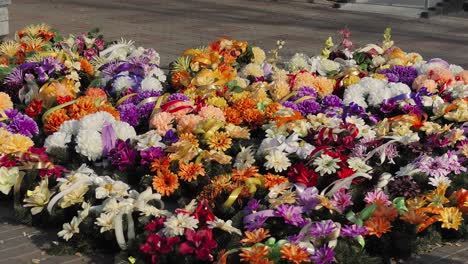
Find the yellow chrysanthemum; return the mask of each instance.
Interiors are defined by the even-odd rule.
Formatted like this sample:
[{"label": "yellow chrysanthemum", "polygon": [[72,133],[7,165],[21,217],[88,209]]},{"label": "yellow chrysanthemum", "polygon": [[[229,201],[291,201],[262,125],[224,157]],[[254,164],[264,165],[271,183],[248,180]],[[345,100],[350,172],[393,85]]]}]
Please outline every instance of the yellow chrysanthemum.
[{"label": "yellow chrysanthemum", "polygon": [[227,133],[223,132],[215,132],[212,137],[209,138],[207,142],[211,150],[212,149],[218,151],[224,151],[228,150],[231,146],[232,142],[232,140],[228,135]]},{"label": "yellow chrysanthemum", "polygon": [[8,109],[13,108],[13,104],[9,95],[3,92],[0,92],[0,111],[3,111]]},{"label": "yellow chrysanthemum", "polygon": [[442,228],[446,228],[448,229],[452,228],[456,230],[458,230],[459,227],[463,219],[462,214],[457,207],[447,207],[447,208],[443,208],[441,213],[440,214],[439,221],[443,222],[442,223]]},{"label": "yellow chrysanthemum", "polygon": [[13,134],[5,140],[4,144],[1,144],[0,151],[0,153],[5,154],[9,154],[17,152],[23,153],[27,151],[28,149],[34,145],[33,141],[29,138],[25,136],[18,134]]},{"label": "yellow chrysanthemum", "polygon": [[211,97],[207,100],[207,104],[210,105],[223,109],[227,107],[228,107],[227,101],[224,98],[220,97]]},{"label": "yellow chrysanthemum", "polygon": [[1,44],[0,47],[0,53],[3,54],[7,55],[9,57],[14,57],[17,52],[21,49],[21,46],[16,42],[9,40],[11,41],[6,41]]}]

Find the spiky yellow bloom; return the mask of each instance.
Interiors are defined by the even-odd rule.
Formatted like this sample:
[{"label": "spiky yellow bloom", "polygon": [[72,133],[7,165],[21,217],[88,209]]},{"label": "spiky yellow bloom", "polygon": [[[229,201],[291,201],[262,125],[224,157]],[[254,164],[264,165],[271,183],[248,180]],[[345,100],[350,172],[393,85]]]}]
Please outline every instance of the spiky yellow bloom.
[{"label": "spiky yellow bloom", "polygon": [[16,42],[9,40],[11,41],[6,41],[1,44],[0,47],[0,53],[3,54],[7,55],[9,57],[14,57],[17,52],[21,49],[21,46]]},{"label": "spiky yellow bloom", "polygon": [[428,206],[428,207],[435,208],[442,208],[445,204],[449,202],[449,199],[445,197],[445,193],[448,186],[441,184],[434,190],[428,194],[426,195],[426,199],[430,202]]},{"label": "spiky yellow bloom", "polygon": [[458,230],[459,227],[463,219],[462,214],[457,207],[447,207],[447,208],[443,208],[440,214],[439,221],[443,222],[442,223],[442,228],[446,228],[448,229],[452,228],[456,230]]}]

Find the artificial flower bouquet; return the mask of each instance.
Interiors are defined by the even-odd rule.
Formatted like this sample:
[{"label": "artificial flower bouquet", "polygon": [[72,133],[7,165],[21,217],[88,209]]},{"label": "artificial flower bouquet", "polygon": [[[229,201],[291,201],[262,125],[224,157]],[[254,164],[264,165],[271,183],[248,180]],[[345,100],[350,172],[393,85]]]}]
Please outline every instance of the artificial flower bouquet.
[{"label": "artificial flower bouquet", "polygon": [[129,263],[381,263],[391,258],[404,258],[441,239],[459,239],[467,237],[468,189],[467,172],[468,72],[439,58],[426,61],[417,53],[408,53],[395,46],[388,28],[381,43],[355,48],[348,30],[340,31],[340,42],[336,46],[330,37],[320,55],[296,54],[287,61],[278,56],[285,42],[278,41],[278,47],[268,53],[246,42],[221,37],[206,47],[186,50],[164,73],[159,66],[160,56],[155,50],[135,46],[132,41],[107,42],[95,31],[64,38],[43,24],[18,31],[16,40],[4,42],[0,47],[4,75],[0,91],[0,192],[13,197],[17,213],[35,225],[62,226],[58,234],[62,242],[81,249],[94,244],[94,250],[123,251]]}]

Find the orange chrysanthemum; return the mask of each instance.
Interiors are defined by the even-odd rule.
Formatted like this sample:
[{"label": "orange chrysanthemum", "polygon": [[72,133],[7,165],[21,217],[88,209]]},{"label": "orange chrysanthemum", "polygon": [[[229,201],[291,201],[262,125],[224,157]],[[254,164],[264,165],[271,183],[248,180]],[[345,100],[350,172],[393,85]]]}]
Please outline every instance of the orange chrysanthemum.
[{"label": "orange chrysanthemum", "polygon": [[179,141],[187,141],[191,143],[193,145],[198,145],[198,139],[196,139],[196,138],[193,134],[189,133],[184,133],[179,136]]},{"label": "orange chrysanthemum", "polygon": [[391,223],[387,219],[380,217],[371,217],[371,218],[364,222],[367,229],[367,235],[374,235],[380,238],[383,234],[389,232],[391,228]]},{"label": "orange chrysanthemum", "polygon": [[278,103],[270,103],[272,104],[268,104],[265,108],[265,116],[267,116],[269,118],[273,118],[275,114],[279,109],[281,105]]},{"label": "orange chrysanthemum", "polygon": [[264,116],[263,112],[257,109],[247,109],[243,111],[242,116],[245,121],[251,124],[256,125],[262,124],[264,121]]},{"label": "orange chrysanthemum", "polygon": [[168,196],[175,192],[175,191],[179,186],[178,178],[177,175],[168,170],[163,170],[165,171],[158,171],[156,176],[153,179],[153,188],[159,193],[163,196]]},{"label": "orange chrysanthemum", "polygon": [[277,185],[287,182],[288,182],[288,179],[286,177],[274,174],[269,173],[265,175],[264,180],[264,186],[270,189]]},{"label": "orange chrysanthemum", "polygon": [[226,121],[235,125],[238,125],[242,123],[243,121],[241,117],[239,112],[232,108],[228,107],[224,109],[223,109]]},{"label": "orange chrysanthemum", "polygon": [[76,100],[78,101],[67,108],[69,116],[73,119],[77,119],[77,120],[85,116],[96,112],[96,108],[95,98],[88,96],[82,96]]},{"label": "orange chrysanthemum", "polygon": [[401,216],[400,219],[404,221],[414,225],[423,223],[424,222],[428,219],[428,216],[422,212],[418,210],[411,210]]},{"label": "orange chrysanthemum", "polygon": [[244,235],[246,237],[240,241],[243,245],[251,244],[255,244],[260,242],[266,238],[270,237],[269,230],[267,229],[261,228],[250,231],[246,231]]},{"label": "orange chrysanthemum", "polygon": [[172,72],[171,75],[171,83],[175,89],[181,89],[188,86],[190,84],[191,78],[188,72],[186,71],[181,71],[179,72]]},{"label": "orange chrysanthemum", "polygon": [[231,146],[232,142],[232,140],[228,135],[227,133],[223,132],[215,132],[208,140],[208,144],[211,149],[219,151],[224,151],[228,150]]},{"label": "orange chrysanthemum", "polygon": [[269,253],[269,247],[265,245],[257,245],[259,246],[254,246],[249,249],[246,248],[241,250],[243,251],[238,255],[241,257],[241,261],[246,262],[253,264],[264,263],[265,260],[268,260],[267,256]]},{"label": "orange chrysanthemum", "polygon": [[94,75],[94,69],[92,65],[89,61],[84,58],[81,57],[79,60],[81,69],[87,73],[92,76]]},{"label": "orange chrysanthemum", "polygon": [[198,175],[205,176],[206,174],[205,170],[202,165],[203,164],[198,163],[194,163],[190,162],[192,163],[180,163],[179,166],[179,171],[178,175],[180,179],[190,182],[197,179]]},{"label": "orange chrysanthemum", "polygon": [[100,98],[103,102],[107,102],[107,95],[105,91],[100,88],[96,88],[92,87],[94,88],[89,88],[85,91],[85,95],[88,96],[95,98]]},{"label": "orange chrysanthemum", "polygon": [[309,255],[310,255],[306,250],[294,244],[290,244],[282,247],[280,251],[282,255],[281,258],[295,263],[296,264],[300,264],[303,262],[311,262]]},{"label": "orange chrysanthemum", "polygon": [[103,111],[108,113],[112,115],[116,120],[120,120],[120,115],[117,109],[116,109],[112,106],[109,104],[104,104],[100,106],[96,109],[97,113],[99,111]]},{"label": "orange chrysanthemum", "polygon": [[394,220],[398,215],[398,210],[395,208],[391,206],[387,206],[380,204],[379,204],[372,214],[372,217],[381,217],[389,220],[390,221],[394,221]]},{"label": "orange chrysanthemum", "polygon": [[250,97],[249,97],[238,100],[233,106],[233,108],[239,111],[243,111],[247,109],[253,109],[256,107],[257,101]]},{"label": "orange chrysanthemum", "polygon": [[46,134],[51,134],[54,132],[56,132],[65,121],[70,120],[70,118],[67,114],[66,110],[62,108],[54,111],[47,115],[44,119],[44,127]]},{"label": "orange chrysanthemum", "polygon": [[235,180],[244,181],[249,178],[258,176],[261,174],[258,174],[258,168],[255,166],[251,167],[242,169],[233,169],[232,175],[232,179]]},{"label": "orange chrysanthemum", "polygon": [[163,157],[165,158],[156,159],[151,163],[150,170],[153,172],[155,172],[163,170],[169,170],[170,162],[170,161],[167,157]]}]

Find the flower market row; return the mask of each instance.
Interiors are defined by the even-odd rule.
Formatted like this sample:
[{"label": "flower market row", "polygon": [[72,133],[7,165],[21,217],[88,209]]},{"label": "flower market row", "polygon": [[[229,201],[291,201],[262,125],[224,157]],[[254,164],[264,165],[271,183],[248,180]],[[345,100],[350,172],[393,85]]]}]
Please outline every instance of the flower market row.
[{"label": "flower market row", "polygon": [[401,50],[392,42],[390,29],[385,30],[381,43],[355,47],[348,30],[340,31],[339,40],[327,39],[320,56],[297,54],[290,58],[281,58],[284,41],[278,41],[275,49],[267,52],[246,42],[221,37],[204,47],[185,50],[166,73],[159,66],[160,56],[154,49],[138,47],[131,41],[106,41],[97,30],[64,37],[45,24],[28,26],[16,33],[15,38],[0,44],[0,196],[13,202],[19,220],[43,227],[62,227],[58,234],[61,243],[77,249],[92,245],[95,250],[126,251],[131,263],[382,263],[392,258],[404,258],[442,239],[462,239],[467,237],[468,181],[466,169],[468,154],[468,70],[440,59],[424,60],[420,54]]}]

